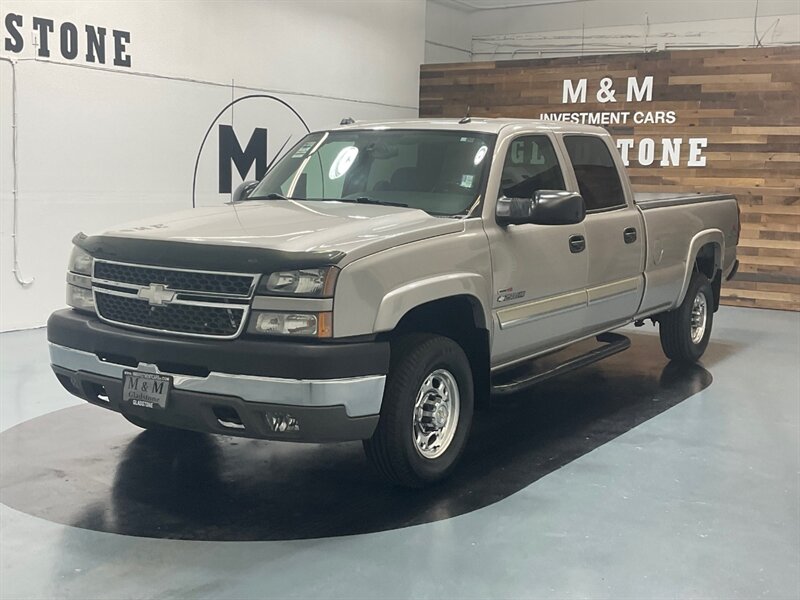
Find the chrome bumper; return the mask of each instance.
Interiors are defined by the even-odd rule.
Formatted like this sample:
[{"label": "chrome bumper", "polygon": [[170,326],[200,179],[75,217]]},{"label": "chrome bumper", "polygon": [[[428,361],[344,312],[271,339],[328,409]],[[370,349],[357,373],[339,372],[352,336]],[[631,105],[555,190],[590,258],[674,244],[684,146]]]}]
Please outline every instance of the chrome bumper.
[{"label": "chrome bumper", "polygon": [[[214,372],[205,377],[191,376],[160,371],[156,365],[140,362],[136,370],[172,376],[174,389],[186,391],[239,397],[246,402],[264,403],[306,407],[321,407],[344,406],[347,416],[352,418],[379,414],[386,379],[385,375],[376,375],[338,379],[303,380],[253,376]],[[102,361],[95,354],[49,343],[51,364],[72,371],[79,371],[122,380],[124,371],[133,367]]]}]

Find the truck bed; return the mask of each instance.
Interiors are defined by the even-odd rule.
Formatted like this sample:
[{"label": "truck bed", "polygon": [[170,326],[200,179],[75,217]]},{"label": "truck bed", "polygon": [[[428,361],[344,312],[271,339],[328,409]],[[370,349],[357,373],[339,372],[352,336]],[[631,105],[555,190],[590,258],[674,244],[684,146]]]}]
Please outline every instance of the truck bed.
[{"label": "truck bed", "polygon": [[738,216],[735,196],[729,194],[675,193],[640,193],[634,195],[634,200],[642,215],[645,226],[647,243],[645,272],[646,286],[639,317],[675,308],[682,300],[691,274],[691,262],[704,244],[712,243],[718,245],[717,266],[725,276],[734,265],[738,233]]},{"label": "truck bed", "polygon": [[693,204],[723,200],[728,200],[734,198],[731,194],[708,194],[697,192],[674,192],[670,193],[662,192],[638,192],[634,194],[634,202],[642,210],[646,210],[654,208],[670,206],[678,206],[688,204]]}]

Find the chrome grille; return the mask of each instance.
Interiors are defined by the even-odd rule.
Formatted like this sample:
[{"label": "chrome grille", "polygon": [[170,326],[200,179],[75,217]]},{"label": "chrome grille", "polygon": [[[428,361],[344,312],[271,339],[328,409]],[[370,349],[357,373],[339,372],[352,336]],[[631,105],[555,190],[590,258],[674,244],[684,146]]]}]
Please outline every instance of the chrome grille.
[{"label": "chrome grille", "polygon": [[116,295],[101,292],[96,294],[96,305],[99,312],[108,320],[150,329],[197,335],[230,337],[236,335],[240,328],[244,314],[242,308],[225,308],[180,304],[173,304],[156,307],[136,298]]},{"label": "chrome grille", "polygon": [[238,336],[245,326],[257,277],[252,274],[205,272],[119,263],[95,259],[92,286],[98,315],[104,321],[133,328],[173,333],[177,335],[230,339]]},{"label": "chrome grille", "polygon": [[159,268],[102,261],[96,261],[94,271],[94,277],[98,280],[128,284],[146,287],[153,283],[162,284],[175,291],[187,291],[248,297],[250,294],[254,279],[252,275],[246,275]]}]

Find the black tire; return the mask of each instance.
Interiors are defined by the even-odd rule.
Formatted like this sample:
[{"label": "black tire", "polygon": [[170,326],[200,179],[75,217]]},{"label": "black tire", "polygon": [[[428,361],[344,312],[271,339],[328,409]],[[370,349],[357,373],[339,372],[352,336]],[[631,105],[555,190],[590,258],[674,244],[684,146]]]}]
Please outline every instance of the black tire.
[{"label": "black tire", "polygon": [[[473,380],[469,360],[460,346],[449,338],[428,334],[410,334],[392,342],[390,368],[384,393],[379,422],[371,439],[363,441],[366,455],[380,475],[389,482],[406,487],[419,488],[442,480],[450,474],[464,450],[471,425],[474,406]],[[452,440],[440,456],[430,458],[423,456],[416,443],[414,429],[414,414],[417,395],[428,376],[440,369],[447,371],[455,379],[459,397],[459,412]]]},{"label": "black tire", "polygon": [[140,418],[136,416],[124,413],[121,413],[125,419],[132,424],[145,430],[160,431],[165,431],[174,430],[174,428]]},{"label": "black tire", "polygon": [[[698,272],[694,272],[691,279],[684,299],[677,309],[661,314],[659,318],[660,341],[665,355],[672,360],[684,362],[696,362],[704,353],[708,344],[712,329],[714,309],[714,297],[710,281],[706,276]],[[692,340],[692,325],[694,304],[698,295],[703,295],[705,302],[705,328],[702,337],[698,340]]]}]

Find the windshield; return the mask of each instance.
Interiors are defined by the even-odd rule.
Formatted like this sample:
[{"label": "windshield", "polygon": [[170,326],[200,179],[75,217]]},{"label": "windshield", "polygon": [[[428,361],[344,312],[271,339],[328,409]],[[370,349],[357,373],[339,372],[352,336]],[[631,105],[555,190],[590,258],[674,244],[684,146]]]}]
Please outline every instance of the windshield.
[{"label": "windshield", "polygon": [[308,200],[334,200],[406,206],[421,209],[436,215],[464,215],[479,199],[490,161],[490,150],[496,136],[471,132],[404,130],[347,130],[314,133],[307,136],[283,157],[246,199],[286,198]]}]

